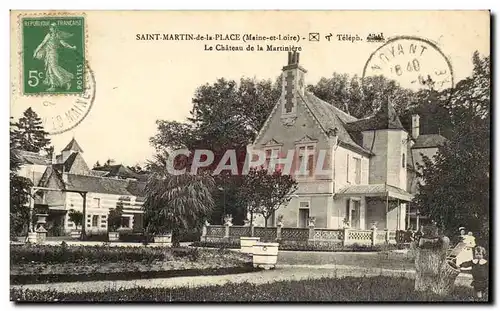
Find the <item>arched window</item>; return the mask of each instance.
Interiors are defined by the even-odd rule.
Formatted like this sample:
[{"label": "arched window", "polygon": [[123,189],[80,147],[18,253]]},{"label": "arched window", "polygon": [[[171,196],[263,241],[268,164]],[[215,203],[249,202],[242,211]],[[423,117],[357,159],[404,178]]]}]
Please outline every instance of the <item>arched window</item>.
[{"label": "arched window", "polygon": [[402,167],[405,168],[406,164],[405,154],[403,152],[402,157]]}]

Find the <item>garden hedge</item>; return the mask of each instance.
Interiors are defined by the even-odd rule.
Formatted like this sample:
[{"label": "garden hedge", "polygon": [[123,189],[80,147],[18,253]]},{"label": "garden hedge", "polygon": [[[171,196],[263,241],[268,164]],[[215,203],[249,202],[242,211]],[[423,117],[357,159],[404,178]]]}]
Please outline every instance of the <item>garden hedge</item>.
[{"label": "garden hedge", "polygon": [[[290,251],[323,251],[327,252],[332,251],[351,252],[375,252],[393,250],[400,248],[395,245],[379,245],[373,246],[355,245],[343,246],[339,244],[307,242],[303,242],[288,242],[279,244],[279,250]],[[231,241],[225,242],[203,242],[199,241],[191,244],[190,246],[226,249],[240,249],[240,243]]]}]

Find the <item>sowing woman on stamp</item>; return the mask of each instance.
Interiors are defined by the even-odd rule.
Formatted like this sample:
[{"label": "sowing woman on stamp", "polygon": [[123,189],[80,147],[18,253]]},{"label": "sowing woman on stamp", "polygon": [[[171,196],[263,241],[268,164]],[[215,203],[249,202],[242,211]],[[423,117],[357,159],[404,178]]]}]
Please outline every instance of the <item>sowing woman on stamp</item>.
[{"label": "sowing woman on stamp", "polygon": [[74,75],[59,65],[58,50],[61,46],[70,49],[75,50],[77,46],[73,46],[65,42],[64,40],[72,36],[72,34],[60,31],[55,23],[52,23],[49,29],[49,33],[45,37],[38,47],[34,50],[34,58],[43,60],[45,64],[45,80],[42,82],[50,87],[46,91],[54,91],[56,87],[65,87],[69,90],[71,86],[71,80],[73,79]]}]

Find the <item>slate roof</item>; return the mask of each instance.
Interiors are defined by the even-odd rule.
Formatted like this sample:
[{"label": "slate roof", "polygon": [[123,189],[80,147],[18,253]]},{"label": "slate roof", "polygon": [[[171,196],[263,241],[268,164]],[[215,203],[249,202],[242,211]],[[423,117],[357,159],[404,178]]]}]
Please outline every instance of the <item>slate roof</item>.
[{"label": "slate roof", "polygon": [[68,157],[64,163],[61,163],[55,164],[52,166],[58,170],[58,171],[62,173],[63,172],[74,174],[79,174],[88,175],[90,174],[90,170],[87,165],[81,154],[77,152],[75,152],[68,156]]},{"label": "slate roof", "polygon": [[410,200],[414,197],[411,194],[404,190],[397,187],[385,184],[366,184],[362,185],[353,185],[345,187],[339,190],[336,195],[342,196],[343,195],[357,195],[380,196],[386,196],[388,193],[390,197],[398,198],[404,200]]},{"label": "slate roof", "polygon": [[61,172],[68,172],[70,171],[72,166],[75,161],[76,157],[78,153],[72,153],[66,160],[64,163],[60,163],[56,164],[53,165],[54,168]]},{"label": "slate roof", "polygon": [[355,142],[346,129],[346,122],[356,122],[356,118],[344,112],[332,105],[318,98],[313,94],[309,92],[305,92],[303,98],[301,97],[304,103],[309,109],[325,132],[329,132],[330,130],[337,129],[338,139],[343,143],[360,151],[370,154],[372,153]]},{"label": "slate roof", "polygon": [[134,178],[139,179],[140,175],[132,171],[132,170],[121,164],[116,165],[104,166],[93,168],[94,171],[103,171],[107,172],[105,176],[110,177]]},{"label": "slate roof", "polygon": [[112,194],[130,196],[144,197],[144,193],[145,183],[120,179],[103,177],[99,177],[88,175],[83,175],[67,174],[67,182],[65,182],[65,189],[70,190],[75,190],[107,194]]},{"label": "slate roof", "polygon": [[31,152],[23,150],[15,150],[14,152],[15,154],[22,164],[44,165],[50,165],[52,160],[35,152]]},{"label": "slate roof", "polygon": [[69,143],[62,151],[74,151],[83,153],[83,149],[81,148],[75,139],[76,138],[72,138],[72,139]]},{"label": "slate roof", "polygon": [[374,115],[367,118],[361,119],[347,124],[347,130],[352,131],[359,132],[369,130],[392,129],[396,129],[405,130],[393,106],[388,102],[387,102],[381,106],[381,107]]},{"label": "slate roof", "polygon": [[434,148],[443,145],[447,140],[446,138],[438,134],[427,134],[423,135],[419,135],[415,141],[415,143],[412,147],[412,149],[427,148]]},{"label": "slate roof", "polygon": [[106,171],[102,171],[90,170],[89,173],[89,175],[98,177],[102,177],[108,174],[108,172]]},{"label": "slate roof", "polygon": [[132,194],[136,196],[136,201],[144,201],[145,197],[145,192],[146,182],[136,181],[129,181],[129,186],[128,184],[127,190]]}]

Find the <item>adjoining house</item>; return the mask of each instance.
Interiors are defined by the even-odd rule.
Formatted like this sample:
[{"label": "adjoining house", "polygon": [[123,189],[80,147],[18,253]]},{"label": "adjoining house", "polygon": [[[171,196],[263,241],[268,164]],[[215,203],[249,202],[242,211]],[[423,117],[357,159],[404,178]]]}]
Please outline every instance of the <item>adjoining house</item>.
[{"label": "adjoining house", "polygon": [[18,171],[17,170],[17,175],[30,179],[33,184],[37,185],[47,167],[51,165],[51,159],[37,153],[21,150],[14,150],[14,154],[20,163],[20,167]]},{"label": "adjoining house", "polygon": [[[342,228],[346,226],[359,229],[369,229],[374,225],[380,229],[403,230],[409,226],[408,215],[418,216],[410,212],[411,204],[416,188],[414,168],[421,159],[421,153],[431,157],[438,151],[437,147],[444,142],[445,138],[437,134],[431,135],[419,135],[419,115],[412,116],[412,128],[409,133],[402,125],[398,115],[390,103],[386,103],[371,117],[358,119],[340,110],[333,105],[321,100],[305,89],[305,76],[307,71],[298,64],[298,52],[288,54],[288,64],[283,67],[282,94],[249,150],[263,150],[269,158],[274,151],[282,155],[291,150],[296,151],[292,166],[297,170],[307,168],[310,173],[295,177],[298,182],[298,190],[286,207],[280,208],[274,216],[273,225],[278,214],[283,216],[283,225],[287,227],[307,227],[309,217],[315,217],[315,227],[330,228]],[[323,170],[331,170],[326,174],[316,174],[316,167],[321,150],[325,152]]]},{"label": "adjoining house", "polygon": [[36,186],[48,188],[55,190],[38,190],[35,202],[35,208],[45,208],[49,214],[47,226],[50,234],[55,235],[67,234],[76,228],[74,223],[69,220],[69,210],[83,211],[84,196],[86,205],[85,220],[86,232],[92,234],[108,231],[108,212],[121,204],[123,208],[121,227],[130,230],[142,230],[143,222],[143,213],[141,209],[144,199],[144,192],[145,182],[139,180],[141,176],[128,169],[122,169],[121,165],[90,170],[82,155],[83,151],[74,138],[52,161],[41,156],[36,157],[23,151],[19,151],[23,158],[20,174],[29,178],[33,175],[32,180]]}]

